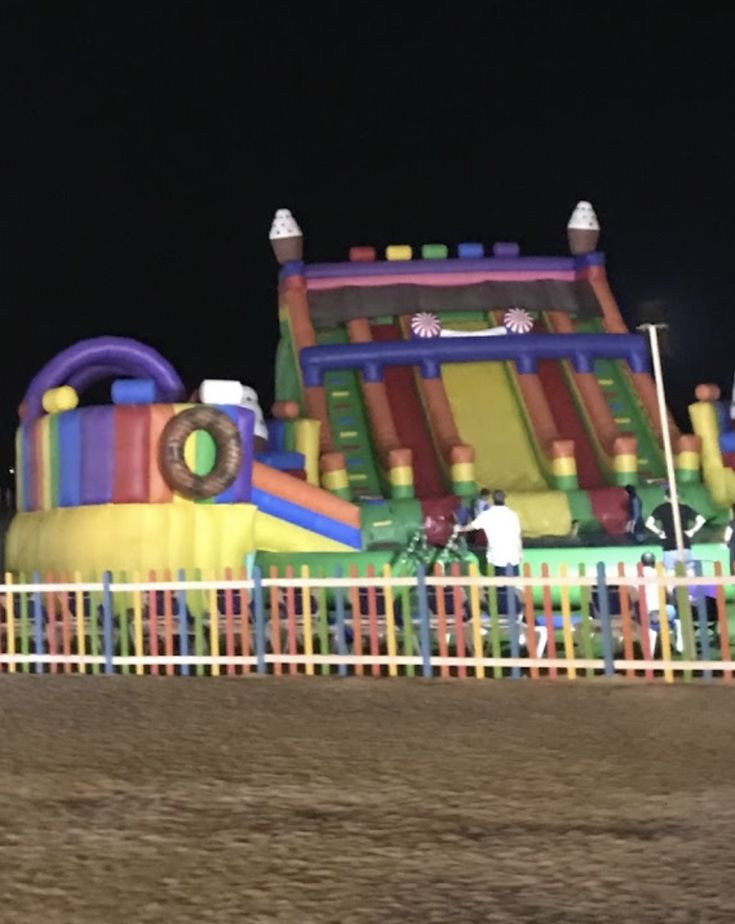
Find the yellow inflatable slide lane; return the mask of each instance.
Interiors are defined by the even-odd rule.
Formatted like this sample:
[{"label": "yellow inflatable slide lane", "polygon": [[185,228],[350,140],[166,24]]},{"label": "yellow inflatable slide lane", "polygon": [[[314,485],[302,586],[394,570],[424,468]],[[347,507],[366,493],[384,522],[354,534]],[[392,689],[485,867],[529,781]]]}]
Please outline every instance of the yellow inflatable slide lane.
[{"label": "yellow inflatable slide lane", "polygon": [[701,440],[702,445],[701,452],[702,468],[705,484],[709,490],[716,505],[722,507],[735,506],[735,471],[724,465],[719,439],[719,428],[715,407],[711,402],[699,401],[689,406],[689,412],[694,432]]},{"label": "yellow inflatable slide lane", "polygon": [[[519,513],[525,536],[559,535],[568,532],[571,527],[571,516],[568,501],[563,492],[549,490],[538,461],[504,365],[498,361],[442,365],[442,378],[461,438],[475,449],[475,472],[479,484],[492,490],[498,488],[508,491],[508,502]],[[452,323],[452,329],[477,330],[488,327],[482,320]]]}]

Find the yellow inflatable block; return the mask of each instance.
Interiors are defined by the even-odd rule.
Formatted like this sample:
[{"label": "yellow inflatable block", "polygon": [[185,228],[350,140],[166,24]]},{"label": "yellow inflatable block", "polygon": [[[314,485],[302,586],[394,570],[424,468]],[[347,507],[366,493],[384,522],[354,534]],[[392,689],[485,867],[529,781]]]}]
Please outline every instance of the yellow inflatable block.
[{"label": "yellow inflatable block", "polygon": [[303,454],[305,458],[305,470],[308,483],[319,486],[319,447],[320,421],[311,419],[303,418],[296,421],[294,425],[294,436],[295,450]]},{"label": "yellow inflatable block", "polygon": [[59,387],[50,389],[43,394],[42,401],[43,409],[49,414],[54,414],[75,409],[78,405],[79,400],[77,392],[70,385],[64,385]]},{"label": "yellow inflatable block", "polygon": [[389,261],[403,261],[412,260],[413,252],[411,245],[389,245],[386,249],[386,259]]},{"label": "yellow inflatable block", "polygon": [[254,549],[254,522],[256,507],[247,504],[217,505],[182,504],[131,504],[127,505],[103,505],[20,513],[15,516],[8,531],[6,546],[6,567],[12,571],[68,572],[99,573],[105,570],[145,572],[149,570],[203,568],[221,572],[225,567],[240,568],[246,555]]},{"label": "yellow inflatable block", "polygon": [[414,475],[412,466],[396,466],[389,471],[390,485],[403,487],[408,486],[412,486],[414,483]]}]

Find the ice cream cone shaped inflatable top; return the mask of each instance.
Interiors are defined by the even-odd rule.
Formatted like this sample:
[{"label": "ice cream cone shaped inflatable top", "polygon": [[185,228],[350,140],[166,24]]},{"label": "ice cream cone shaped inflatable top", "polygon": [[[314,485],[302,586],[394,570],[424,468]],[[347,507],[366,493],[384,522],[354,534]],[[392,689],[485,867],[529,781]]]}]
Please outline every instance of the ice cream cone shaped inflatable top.
[{"label": "ice cream cone shaped inflatable top", "polygon": [[279,263],[283,265],[288,262],[303,259],[303,237],[301,229],[289,209],[277,209],[271,227],[269,236],[274,254]]},{"label": "ice cream cone shaped inflatable top", "polygon": [[600,228],[596,215],[591,203],[584,201],[579,201],[576,206],[569,220],[567,227],[568,240],[571,253],[575,255],[590,253],[596,249],[599,238]]}]

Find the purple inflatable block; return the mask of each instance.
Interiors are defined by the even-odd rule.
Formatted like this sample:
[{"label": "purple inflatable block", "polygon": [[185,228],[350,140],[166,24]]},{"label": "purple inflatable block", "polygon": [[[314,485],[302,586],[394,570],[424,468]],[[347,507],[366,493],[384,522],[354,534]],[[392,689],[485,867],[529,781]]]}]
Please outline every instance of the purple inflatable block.
[{"label": "purple inflatable block", "polygon": [[514,242],[496,242],[493,246],[493,256],[500,258],[517,258],[521,252],[518,244]]},{"label": "purple inflatable block", "polygon": [[216,406],[222,412],[232,419],[238,427],[243,451],[243,457],[238,476],[232,485],[216,497],[215,503],[220,504],[249,502],[251,498],[254,428],[255,415],[251,410],[230,405],[226,406]]},{"label": "purple inflatable block", "polygon": [[81,505],[89,505],[111,503],[113,495],[114,461],[114,408],[110,406],[85,408],[80,410],[81,422]]}]

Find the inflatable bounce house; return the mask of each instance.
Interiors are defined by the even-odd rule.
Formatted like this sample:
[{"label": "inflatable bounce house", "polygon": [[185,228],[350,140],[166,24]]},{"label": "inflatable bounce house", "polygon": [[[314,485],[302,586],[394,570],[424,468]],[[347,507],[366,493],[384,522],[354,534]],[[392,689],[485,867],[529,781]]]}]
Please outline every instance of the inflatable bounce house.
[{"label": "inflatable bounce house", "polygon": [[[660,502],[665,476],[662,435],[645,337],[627,330],[608,283],[603,255],[596,250],[600,228],[590,203],[580,202],[568,222],[569,255],[554,257],[522,256],[516,243],[461,243],[452,258],[444,244],[388,246],[381,260],[372,247],[353,246],[345,263],[304,263],[302,233],[288,209],[277,211],[269,236],[280,269],[276,399],[267,423],[252,389],[238,381],[206,380],[192,396],[170,364],[152,348],[127,338],[103,337],[78,343],[51,360],[33,379],[22,402],[16,448],[17,512],[8,531],[6,565],[11,571],[46,572],[238,568],[253,555],[320,555],[361,561],[369,553],[401,549],[422,528],[433,544],[446,542],[458,504],[471,502],[481,487],[504,489],[520,516],[526,538],[563,539],[576,532],[613,537],[624,532],[627,485],[637,485],[646,510]],[[683,435],[670,420],[680,493],[714,525],[723,523],[735,498],[735,437],[728,435],[714,393],[703,386],[691,413],[696,435]],[[80,407],[85,390],[110,381],[110,404]]]},{"label": "inflatable bounce house", "polygon": [[[258,549],[282,551],[352,551],[361,549],[358,507],[309,482],[304,459],[316,460],[317,426],[306,422],[294,428],[296,445],[305,451],[272,453],[265,451],[267,431],[254,391],[233,381],[204,381],[198,392],[199,403],[182,403],[185,387],[172,367],[150,347],[125,338],[103,337],[76,344],[50,362],[33,380],[23,401],[16,446],[17,512],[7,536],[7,562],[10,570],[64,572],[136,569],[223,568],[241,566],[246,556]],[[93,383],[112,379],[110,405],[78,408],[79,395]]]}]

